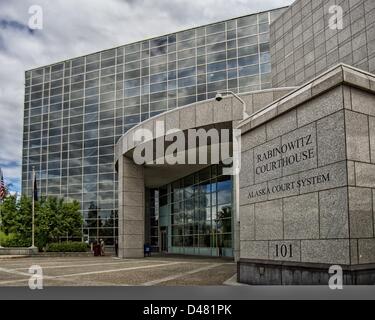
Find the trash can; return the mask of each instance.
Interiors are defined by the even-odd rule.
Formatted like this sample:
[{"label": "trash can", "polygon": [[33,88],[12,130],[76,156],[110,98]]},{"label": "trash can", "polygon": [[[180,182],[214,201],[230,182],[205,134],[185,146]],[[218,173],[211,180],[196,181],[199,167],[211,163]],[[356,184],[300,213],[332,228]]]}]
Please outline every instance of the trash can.
[{"label": "trash can", "polygon": [[144,254],[145,258],[146,256],[150,257],[151,255],[151,246],[147,244],[145,244],[144,247]]}]

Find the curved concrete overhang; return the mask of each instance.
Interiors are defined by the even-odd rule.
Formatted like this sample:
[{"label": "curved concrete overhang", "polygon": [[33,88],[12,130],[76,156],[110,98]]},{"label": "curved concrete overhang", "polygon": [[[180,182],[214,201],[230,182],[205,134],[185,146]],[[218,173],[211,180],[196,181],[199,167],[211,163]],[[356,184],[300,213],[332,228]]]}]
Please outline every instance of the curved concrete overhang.
[{"label": "curved concrete overhang", "polygon": [[[139,143],[134,143],[134,133],[140,129],[147,129],[151,131],[156,139],[167,135],[172,130],[178,129],[184,131],[191,129],[207,127],[223,124],[234,123],[234,127],[242,121],[243,111],[243,106],[238,100],[232,97],[225,97],[222,102],[218,102],[214,99],[196,103],[168,111],[145,121],[132,128],[120,138],[115,147],[115,162],[117,163],[120,157],[130,155],[132,150],[141,143]],[[241,98],[246,102],[246,113],[253,114],[274,101],[277,100],[296,88],[292,88],[284,88],[270,89],[241,94]],[[157,131],[157,122],[162,122],[166,125],[163,131]],[[142,144],[150,141],[145,140]]]},{"label": "curved concrete overhang", "polygon": [[[169,140],[168,137],[177,130],[184,132],[187,142],[187,131],[190,129],[204,129],[208,131],[213,128],[216,129],[234,129],[242,121],[243,115],[243,106],[236,98],[230,97],[225,97],[222,102],[218,102],[214,99],[192,104],[166,112],[160,115],[154,117],[134,127],[121,137],[116,146],[115,153],[116,169],[118,166],[118,160],[124,156],[132,160],[135,148],[157,143],[160,140]],[[154,188],[171,182],[208,166],[209,165],[172,165],[174,166],[151,164],[144,165],[145,171],[145,186]],[[246,113],[252,114],[272,102],[283,96],[295,88],[281,88],[279,89],[270,89],[243,94],[240,96],[246,102]],[[134,138],[137,131],[142,130],[149,130],[152,134],[152,138],[142,140],[142,142],[135,142]],[[208,155],[210,155],[211,146],[209,144],[208,149]]]}]

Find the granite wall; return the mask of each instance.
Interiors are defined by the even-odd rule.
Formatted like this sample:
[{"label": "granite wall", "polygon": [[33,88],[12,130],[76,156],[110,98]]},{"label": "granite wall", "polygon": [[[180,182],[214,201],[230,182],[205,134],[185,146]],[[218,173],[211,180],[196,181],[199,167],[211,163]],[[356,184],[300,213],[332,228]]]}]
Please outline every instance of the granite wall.
[{"label": "granite wall", "polygon": [[[270,33],[272,70],[272,83],[274,87],[302,85],[328,69],[339,63],[344,63],[375,74],[375,0],[297,0],[272,24]],[[329,12],[329,8],[334,5],[339,5],[343,10],[343,30],[330,30],[329,21],[332,16]]]}]

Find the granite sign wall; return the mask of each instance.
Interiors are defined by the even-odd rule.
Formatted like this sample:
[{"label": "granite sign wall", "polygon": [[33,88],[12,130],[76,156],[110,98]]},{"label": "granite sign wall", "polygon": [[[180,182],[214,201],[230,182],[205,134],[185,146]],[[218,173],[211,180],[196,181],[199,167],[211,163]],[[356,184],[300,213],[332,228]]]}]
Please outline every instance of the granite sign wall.
[{"label": "granite sign wall", "polygon": [[253,284],[311,284],[328,283],[328,269],[330,265],[341,265],[346,271],[346,282],[351,283],[371,281],[353,266],[375,263],[374,217],[373,200],[375,193],[375,138],[374,134],[375,106],[375,78],[369,74],[361,72],[346,66],[340,65],[280,100],[275,102],[263,111],[240,124],[242,131],[242,171],[240,177],[240,281]]}]

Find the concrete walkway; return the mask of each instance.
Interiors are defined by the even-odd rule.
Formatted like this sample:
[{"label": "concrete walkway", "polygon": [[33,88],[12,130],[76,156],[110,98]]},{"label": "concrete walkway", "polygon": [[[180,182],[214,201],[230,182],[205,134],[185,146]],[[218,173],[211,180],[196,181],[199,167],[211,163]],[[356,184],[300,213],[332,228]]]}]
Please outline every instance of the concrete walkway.
[{"label": "concrete walkway", "polygon": [[43,282],[45,286],[199,286],[203,285],[210,286],[222,285],[236,273],[236,264],[232,261],[221,259],[174,257],[156,257],[140,259],[116,259],[109,257],[42,257],[34,256],[29,258],[10,260],[3,259],[0,263],[0,286],[27,286],[30,277],[29,268],[36,265],[41,268],[43,276]]}]

